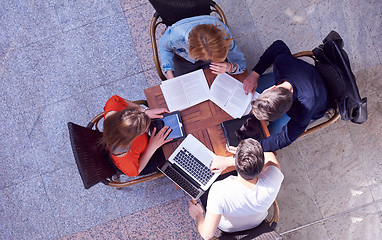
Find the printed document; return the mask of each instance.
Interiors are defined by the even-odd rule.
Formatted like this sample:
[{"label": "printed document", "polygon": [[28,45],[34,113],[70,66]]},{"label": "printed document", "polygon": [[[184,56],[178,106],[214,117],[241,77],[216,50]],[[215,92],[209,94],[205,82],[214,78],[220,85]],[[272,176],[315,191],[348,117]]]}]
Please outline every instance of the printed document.
[{"label": "printed document", "polygon": [[182,110],[195,105],[202,102],[210,99],[210,93],[208,84],[202,69],[186,74],[182,75],[172,79],[167,80],[162,82],[160,86],[170,112]]},{"label": "printed document", "polygon": [[251,109],[251,102],[257,98],[259,94],[256,91],[255,94],[250,93],[246,95],[243,89],[243,84],[234,78],[229,75],[225,73],[217,76],[211,86],[210,92],[211,96],[210,100],[212,101],[234,118],[239,118],[245,115],[250,113]]},{"label": "printed document", "polygon": [[210,100],[234,118],[239,118],[251,112],[251,102],[257,98],[259,94],[256,91],[255,94],[250,93],[246,96],[243,88],[243,84],[226,73],[218,75],[212,84],[210,89],[204,74],[203,70],[198,70],[169,80],[163,81],[160,86],[170,112],[181,110],[185,109],[207,100]]}]

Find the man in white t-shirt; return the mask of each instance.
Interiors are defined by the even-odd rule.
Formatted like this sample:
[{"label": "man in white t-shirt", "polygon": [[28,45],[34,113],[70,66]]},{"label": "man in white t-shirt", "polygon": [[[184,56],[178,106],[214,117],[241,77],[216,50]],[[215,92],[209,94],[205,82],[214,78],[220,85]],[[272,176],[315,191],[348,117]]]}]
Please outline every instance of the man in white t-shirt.
[{"label": "man in white t-shirt", "polygon": [[280,166],[274,154],[269,152],[264,153],[262,148],[258,141],[251,139],[246,139],[241,141],[237,148],[229,147],[229,150],[236,154],[232,157],[228,157],[216,156],[211,165],[211,170],[214,172],[220,171],[229,166],[235,166],[239,176],[230,176],[223,180],[215,182],[211,187],[208,196],[205,218],[203,215],[203,209],[199,204],[195,205],[190,202],[189,209],[189,213],[192,218],[196,220],[199,232],[204,239],[210,239],[214,234],[217,228],[225,232],[234,232],[249,229],[257,226],[267,217],[267,212],[277,195],[284,177],[280,169]]}]

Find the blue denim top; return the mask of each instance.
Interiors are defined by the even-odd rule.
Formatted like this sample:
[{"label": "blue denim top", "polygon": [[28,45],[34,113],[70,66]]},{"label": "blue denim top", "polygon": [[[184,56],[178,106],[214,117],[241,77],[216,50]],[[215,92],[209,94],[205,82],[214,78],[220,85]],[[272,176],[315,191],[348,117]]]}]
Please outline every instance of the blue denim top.
[{"label": "blue denim top", "polygon": [[[196,61],[188,56],[188,51],[189,47],[188,38],[189,34],[193,27],[203,24],[212,24],[219,25],[228,33],[230,37],[234,37],[226,25],[213,16],[207,15],[202,15],[183,19],[175,23],[171,26],[169,26],[161,38],[159,42],[159,50],[161,61],[162,67],[165,72],[174,70],[174,66],[173,59],[174,53],[193,63]],[[227,57],[228,62],[232,62],[238,64],[238,70],[234,73],[237,74],[244,72],[246,68],[246,62],[243,53],[239,49],[234,40],[231,44]]]}]

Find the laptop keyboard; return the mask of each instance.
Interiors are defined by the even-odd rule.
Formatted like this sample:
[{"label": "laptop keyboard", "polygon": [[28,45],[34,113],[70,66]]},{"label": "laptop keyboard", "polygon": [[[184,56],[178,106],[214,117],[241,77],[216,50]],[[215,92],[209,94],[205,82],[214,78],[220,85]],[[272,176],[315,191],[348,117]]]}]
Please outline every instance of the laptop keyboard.
[{"label": "laptop keyboard", "polygon": [[206,185],[211,178],[212,178],[213,174],[209,168],[202,163],[194,156],[188,151],[184,148],[182,148],[182,150],[175,156],[174,161],[180,166],[184,169],[196,179],[203,185]]},{"label": "laptop keyboard", "polygon": [[200,191],[198,189],[182,176],[171,167],[170,166],[163,170],[166,175],[182,188],[185,191],[189,194],[190,194],[195,200],[198,195]]}]

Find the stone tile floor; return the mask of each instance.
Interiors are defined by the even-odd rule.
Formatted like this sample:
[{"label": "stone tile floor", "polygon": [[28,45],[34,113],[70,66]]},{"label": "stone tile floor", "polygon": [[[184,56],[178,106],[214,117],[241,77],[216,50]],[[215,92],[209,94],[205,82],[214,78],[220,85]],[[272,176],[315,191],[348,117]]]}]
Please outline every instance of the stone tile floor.
[{"label": "stone tile floor", "polygon": [[[68,121],[84,125],[96,114],[101,111],[104,103],[110,95],[117,94],[133,100],[144,99],[143,89],[160,83],[153,65],[149,36],[149,23],[154,10],[146,0],[121,0],[75,1],[71,0],[35,1],[3,0],[0,6],[0,48],[1,110],[3,114],[0,126],[1,139],[0,162],[0,239],[199,239],[194,223],[186,211],[187,199],[164,178],[118,191],[100,184],[86,191],[83,187],[72,156],[66,125]],[[341,121],[315,134],[300,139],[277,153],[286,177],[278,198],[280,206],[280,218],[278,230],[285,239],[380,239],[382,235],[382,104],[382,0],[293,0],[266,1],[256,0],[216,0],[227,16],[229,25],[246,57],[249,69],[253,67],[264,50],[276,39],[283,39],[294,52],[313,49],[334,28],[343,38],[362,97],[368,96],[369,119],[363,126]]]}]

